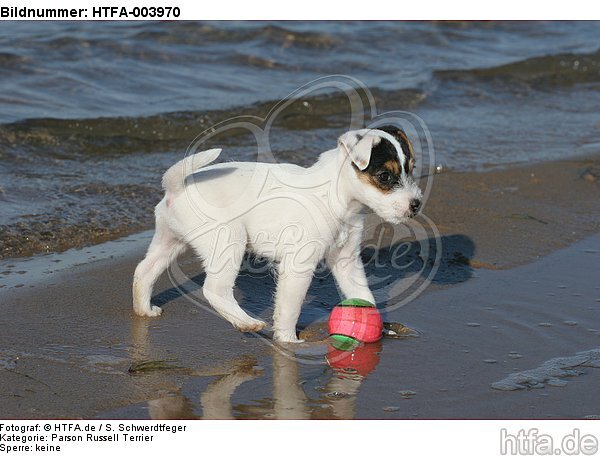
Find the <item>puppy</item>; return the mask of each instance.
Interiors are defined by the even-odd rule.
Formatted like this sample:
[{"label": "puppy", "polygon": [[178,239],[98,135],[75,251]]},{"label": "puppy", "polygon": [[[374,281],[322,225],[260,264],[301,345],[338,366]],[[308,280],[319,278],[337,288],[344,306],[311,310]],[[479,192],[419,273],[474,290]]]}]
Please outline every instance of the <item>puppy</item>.
[{"label": "puppy", "polygon": [[133,307],[136,315],[153,317],[160,315],[163,309],[150,304],[152,289],[156,280],[172,261],[189,246],[201,260],[206,274],[202,290],[210,305],[237,329],[250,332],[261,330],[267,323],[250,316],[240,307],[234,296],[233,289],[245,252],[250,251],[276,264],[277,280],[273,321],[274,339],[281,342],[297,342],[296,324],[317,264],[324,258],[345,298],[360,298],[374,302],[359,254],[363,228],[364,211],[368,207],[388,222],[396,224],[416,215],[420,209],[422,194],[411,175],[415,160],[413,150],[404,132],[393,126],[378,128],[345,132],[338,140],[337,147],[321,154],[315,164],[308,168],[287,164],[232,162],[207,166],[219,156],[221,149],[208,150],[185,158],[169,169],[163,177],[164,198],[156,207],[156,230],[146,256],[136,268],[133,283]]}]

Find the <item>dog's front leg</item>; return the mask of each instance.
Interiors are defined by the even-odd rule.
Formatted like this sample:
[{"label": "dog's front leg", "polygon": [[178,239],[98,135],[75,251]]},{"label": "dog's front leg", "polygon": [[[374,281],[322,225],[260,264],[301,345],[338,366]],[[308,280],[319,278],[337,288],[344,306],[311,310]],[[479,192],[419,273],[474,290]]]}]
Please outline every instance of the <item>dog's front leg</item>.
[{"label": "dog's front leg", "polygon": [[375,304],[375,299],[369,287],[360,254],[361,231],[357,230],[349,235],[347,242],[341,247],[330,251],[326,258],[327,263],[342,293],[346,299],[355,298],[363,299]]},{"label": "dog's front leg", "polygon": [[279,264],[277,286],[275,298],[274,325],[274,340],[281,342],[303,342],[297,338],[296,331],[296,326],[306,294],[311,282],[316,264],[312,264],[308,268],[305,263],[302,267],[297,267],[291,262],[283,262]]}]

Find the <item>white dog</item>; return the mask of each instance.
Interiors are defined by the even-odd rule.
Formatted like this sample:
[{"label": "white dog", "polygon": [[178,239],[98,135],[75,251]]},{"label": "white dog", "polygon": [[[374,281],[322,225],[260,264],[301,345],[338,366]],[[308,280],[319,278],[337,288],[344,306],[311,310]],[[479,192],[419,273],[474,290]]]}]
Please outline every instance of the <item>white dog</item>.
[{"label": "white dog", "polygon": [[135,313],[142,316],[159,316],[163,309],[151,305],[152,288],[157,278],[186,247],[190,246],[203,262],[206,276],[203,286],[204,296],[216,311],[240,331],[259,331],[267,324],[250,316],[240,307],[234,296],[233,289],[245,251],[251,251],[277,265],[277,284],[273,322],[274,339],[281,342],[297,342],[296,324],[316,266],[324,258],[346,298],[360,298],[374,302],[359,254],[363,228],[364,208],[370,208],[387,222],[399,223],[419,212],[422,193],[411,177],[415,157],[406,135],[399,128],[386,126],[379,129],[365,129],[347,132],[339,138],[337,147],[321,154],[317,162],[309,168],[288,164],[233,162],[206,166],[219,156],[221,149],[204,151],[183,159],[168,170],[163,177],[165,196],[156,207],[156,231],[145,258],[136,268],[133,284],[133,305]]}]

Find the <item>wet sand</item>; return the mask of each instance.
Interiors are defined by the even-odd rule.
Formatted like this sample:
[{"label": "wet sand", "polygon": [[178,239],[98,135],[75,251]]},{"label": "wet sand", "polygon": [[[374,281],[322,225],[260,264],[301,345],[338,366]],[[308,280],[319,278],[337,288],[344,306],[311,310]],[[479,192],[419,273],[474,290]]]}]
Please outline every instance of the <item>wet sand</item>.
[{"label": "wet sand", "polygon": [[[419,334],[405,339],[388,339],[358,351],[350,363],[331,350],[328,356],[331,367],[324,362],[327,344],[315,342],[296,347],[293,354],[273,348],[267,338],[237,333],[227,322],[196,306],[178,292],[165,275],[157,284],[155,300],[166,309],[161,319],[134,318],[130,303],[130,283],[133,270],[146,248],[151,232],[76,251],[0,263],[0,300],[4,314],[0,322],[0,400],[3,418],[49,418],[76,417],[141,418],[325,418],[582,417],[600,414],[600,402],[593,393],[599,375],[595,350],[600,347],[600,287],[596,276],[600,265],[600,215],[598,211],[598,156],[589,158],[477,173],[448,172],[435,176],[433,192],[424,212],[439,228],[443,247],[440,264],[431,286],[409,305],[397,307],[393,299],[385,300],[386,287],[380,291],[385,320],[405,323]],[[314,280],[300,323],[313,328],[340,298],[331,276]],[[237,292],[250,310],[269,319],[273,279],[269,276],[240,276]],[[533,370],[560,356],[568,360],[517,378],[530,380],[513,391],[506,391],[510,374]],[[185,287],[196,291],[203,280],[196,263],[187,257],[180,265],[192,279]]]}]

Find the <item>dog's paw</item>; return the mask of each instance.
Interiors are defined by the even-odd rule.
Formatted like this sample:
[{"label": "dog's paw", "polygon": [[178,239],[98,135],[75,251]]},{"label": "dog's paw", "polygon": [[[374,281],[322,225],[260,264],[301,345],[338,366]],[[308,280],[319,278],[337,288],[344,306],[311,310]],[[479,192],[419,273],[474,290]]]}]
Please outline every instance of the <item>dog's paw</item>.
[{"label": "dog's paw", "polygon": [[135,312],[137,315],[145,317],[156,317],[161,315],[162,313],[162,308],[161,308],[157,306],[151,306],[150,309],[136,309]]},{"label": "dog's paw", "polygon": [[263,329],[268,324],[265,322],[254,318],[250,318],[242,322],[238,322],[238,323],[233,325],[240,331],[243,332],[257,332]]},{"label": "dog's paw", "polygon": [[283,343],[303,343],[305,340],[297,338],[295,330],[291,331],[275,331],[273,338],[276,342]]}]

